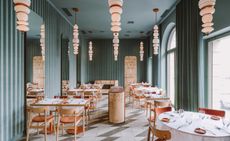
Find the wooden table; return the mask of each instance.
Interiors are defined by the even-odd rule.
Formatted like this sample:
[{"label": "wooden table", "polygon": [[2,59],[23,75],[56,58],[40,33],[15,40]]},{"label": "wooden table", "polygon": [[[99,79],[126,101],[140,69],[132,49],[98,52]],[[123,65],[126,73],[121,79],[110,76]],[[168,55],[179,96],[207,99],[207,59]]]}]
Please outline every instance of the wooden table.
[{"label": "wooden table", "polygon": [[[57,107],[66,106],[73,107],[77,106],[84,107],[86,106],[90,103],[90,99],[57,99],[51,98],[48,98],[44,99],[38,102],[30,104],[29,106],[50,106]],[[50,127],[48,131],[48,133],[53,133],[53,125],[50,125]],[[83,107],[83,121],[85,124],[85,116],[84,118],[85,114],[85,109]],[[83,127],[83,133],[85,129]]]}]

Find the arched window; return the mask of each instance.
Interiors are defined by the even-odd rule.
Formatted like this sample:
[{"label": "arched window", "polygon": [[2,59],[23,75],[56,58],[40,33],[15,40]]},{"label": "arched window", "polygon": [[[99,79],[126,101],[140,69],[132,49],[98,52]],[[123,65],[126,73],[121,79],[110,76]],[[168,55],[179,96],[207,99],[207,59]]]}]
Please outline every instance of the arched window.
[{"label": "arched window", "polygon": [[171,32],[169,36],[167,48],[167,94],[170,98],[173,104],[174,104],[175,98],[175,58],[176,42],[176,29],[174,28]]}]

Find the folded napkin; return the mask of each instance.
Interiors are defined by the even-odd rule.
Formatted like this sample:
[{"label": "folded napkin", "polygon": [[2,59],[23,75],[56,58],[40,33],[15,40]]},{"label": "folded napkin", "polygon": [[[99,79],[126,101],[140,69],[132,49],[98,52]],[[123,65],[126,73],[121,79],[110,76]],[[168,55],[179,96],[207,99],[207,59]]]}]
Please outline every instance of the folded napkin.
[{"label": "folded napkin", "polygon": [[220,120],[220,117],[216,116],[211,116],[211,119],[214,120]]},{"label": "folded napkin", "polygon": [[169,122],[171,120],[168,118],[162,118],[161,121],[164,122]]},{"label": "folded napkin", "polygon": [[197,128],[193,131],[196,133],[201,134],[206,134],[206,130],[201,128]]}]

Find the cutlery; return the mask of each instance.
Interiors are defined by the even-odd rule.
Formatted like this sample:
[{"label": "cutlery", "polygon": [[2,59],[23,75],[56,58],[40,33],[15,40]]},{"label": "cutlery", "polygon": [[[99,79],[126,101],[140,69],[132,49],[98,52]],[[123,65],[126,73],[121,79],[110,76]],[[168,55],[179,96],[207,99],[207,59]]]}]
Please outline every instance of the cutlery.
[{"label": "cutlery", "polygon": [[224,129],[220,127],[217,127],[216,125],[216,129],[218,129],[220,131],[221,130],[228,134],[230,134],[230,132],[229,132]]},{"label": "cutlery", "polygon": [[207,131],[213,135],[217,135],[212,131],[210,130],[205,128],[204,126],[203,129]]},{"label": "cutlery", "polygon": [[179,129],[187,125],[188,124],[183,124],[178,127],[176,128]]},{"label": "cutlery", "polygon": [[176,128],[179,129],[183,127],[188,126],[192,124],[192,121],[188,122],[187,120],[186,123],[181,125],[178,127]]}]

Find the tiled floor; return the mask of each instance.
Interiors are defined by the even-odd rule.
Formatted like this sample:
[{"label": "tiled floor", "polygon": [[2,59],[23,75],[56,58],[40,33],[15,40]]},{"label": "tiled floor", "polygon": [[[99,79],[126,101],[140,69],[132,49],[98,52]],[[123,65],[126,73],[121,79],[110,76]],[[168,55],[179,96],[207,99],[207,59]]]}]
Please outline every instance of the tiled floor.
[{"label": "tiled floor", "polygon": [[[137,109],[133,109],[131,105],[127,104],[126,109],[126,119],[125,123],[118,125],[114,125],[109,123],[108,120],[108,105],[107,100],[108,102],[107,96],[103,96],[103,98],[98,105],[98,110],[94,115],[98,116],[93,118],[90,123],[88,128],[84,135],[79,135],[77,140],[82,141],[145,141],[147,136],[148,123],[144,111]],[[60,141],[71,141],[73,140],[73,136],[65,134],[64,136],[60,135],[59,138]],[[42,135],[33,135],[29,137],[31,141],[42,141],[44,136]],[[48,135],[48,140],[51,141],[55,141],[55,135]],[[24,140],[26,139],[21,139]]]}]

